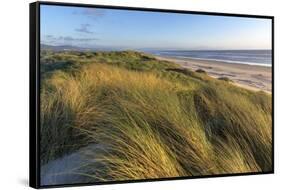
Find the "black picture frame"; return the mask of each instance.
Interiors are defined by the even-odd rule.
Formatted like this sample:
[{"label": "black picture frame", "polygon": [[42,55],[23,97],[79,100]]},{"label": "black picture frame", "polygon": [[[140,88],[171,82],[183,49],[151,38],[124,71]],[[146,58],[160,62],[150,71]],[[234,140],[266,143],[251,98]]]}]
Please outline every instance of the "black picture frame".
[{"label": "black picture frame", "polygon": [[[79,186],[110,184],[115,184],[139,182],[147,182],[169,180],[177,180],[201,178],[225,177],[236,176],[241,176],[263,174],[274,174],[274,16],[255,15],[226,13],[208,12],[195,11],[162,9],[150,8],[132,7],[118,6],[100,5],[84,4],[72,3],[50,2],[41,1],[29,4],[30,10],[29,28],[30,42],[30,72],[29,79],[30,77],[29,86],[29,124],[30,122],[29,131],[29,185],[34,188],[45,188]],[[271,27],[272,36],[271,34],[272,54],[272,156],[272,171],[266,172],[233,173],[229,174],[206,175],[202,176],[165,178],[149,179],[132,180],[116,181],[112,181],[89,183],[65,184],[63,185],[40,185],[40,5],[45,5],[68,6],[75,7],[96,8],[100,8],[124,10],[142,11],[178,13],[201,15],[208,15],[225,16],[238,17],[255,18],[270,19],[272,28]]]}]

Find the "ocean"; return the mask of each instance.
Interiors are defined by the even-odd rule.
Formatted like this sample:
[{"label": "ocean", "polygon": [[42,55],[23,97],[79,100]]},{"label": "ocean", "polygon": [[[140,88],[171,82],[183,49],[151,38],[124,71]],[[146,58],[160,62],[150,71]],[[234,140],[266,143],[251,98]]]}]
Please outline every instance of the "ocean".
[{"label": "ocean", "polygon": [[165,57],[169,57],[173,58],[182,59],[188,58],[202,60],[223,61],[223,62],[232,63],[246,64],[255,65],[266,66],[271,67],[272,65],[272,55],[271,50],[194,50],[190,51],[180,50],[163,50],[159,51],[150,51],[152,54]]}]

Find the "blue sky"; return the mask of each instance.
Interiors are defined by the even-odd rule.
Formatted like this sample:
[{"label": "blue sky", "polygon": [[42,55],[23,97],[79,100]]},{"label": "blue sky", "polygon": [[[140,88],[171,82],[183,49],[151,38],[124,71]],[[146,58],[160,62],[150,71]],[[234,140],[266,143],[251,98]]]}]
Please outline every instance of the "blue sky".
[{"label": "blue sky", "polygon": [[271,49],[271,19],[265,19],[216,16],[171,13],[164,13],[136,11],[105,9],[57,6],[45,5],[41,5],[41,43],[52,45],[70,45],[83,47],[96,48],[131,49],[177,49],[196,50],[200,49],[204,50],[211,49]]}]

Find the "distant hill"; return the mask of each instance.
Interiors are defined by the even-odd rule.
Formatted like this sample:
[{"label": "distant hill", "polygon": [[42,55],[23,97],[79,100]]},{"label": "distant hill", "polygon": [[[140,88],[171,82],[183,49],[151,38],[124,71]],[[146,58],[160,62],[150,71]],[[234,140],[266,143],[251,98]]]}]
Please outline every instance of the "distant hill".
[{"label": "distant hill", "polygon": [[89,51],[94,49],[80,47],[76,46],[66,45],[57,46],[51,45],[42,44],[40,45],[41,49],[41,50],[45,50],[60,51]]},{"label": "distant hill", "polygon": [[53,45],[41,44],[41,50],[51,50],[56,52],[67,51],[77,51],[81,52],[90,51],[109,51],[124,50],[124,48],[118,48],[104,47],[93,47],[89,48],[76,46],[66,45],[61,45],[57,46]]}]

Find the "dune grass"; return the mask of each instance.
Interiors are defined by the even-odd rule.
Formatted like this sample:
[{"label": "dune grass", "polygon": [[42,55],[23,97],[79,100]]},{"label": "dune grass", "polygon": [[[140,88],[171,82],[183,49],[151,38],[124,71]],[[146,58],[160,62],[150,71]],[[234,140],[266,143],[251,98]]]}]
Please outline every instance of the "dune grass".
[{"label": "dune grass", "polygon": [[[141,53],[128,51],[130,52],[100,52],[96,53],[82,52],[56,53],[45,53],[42,61],[44,67],[42,71],[41,100],[41,160],[42,164],[76,150],[91,143],[103,144],[103,150],[98,152],[88,152],[87,156],[94,164],[89,163],[85,175],[93,177],[93,181],[100,180],[121,180],[203,175],[268,171],[272,171],[272,160],[271,156],[272,146],[272,115],[271,95],[261,92],[253,92],[219,80],[213,79],[204,73],[198,73],[183,69],[171,62],[159,61],[152,56]],[[102,165],[98,168],[93,166],[97,161]],[[54,69],[54,62],[61,66]],[[53,60],[53,64],[47,64],[49,60]]]}]

